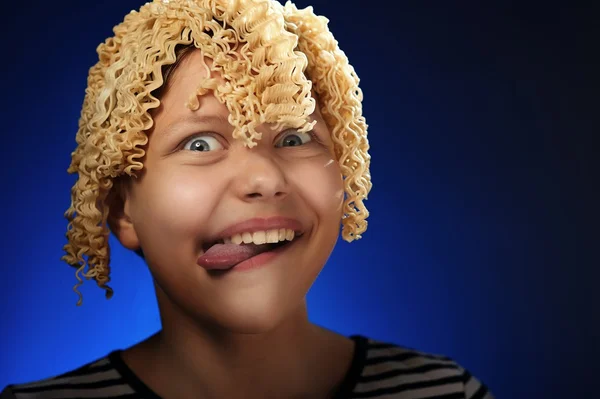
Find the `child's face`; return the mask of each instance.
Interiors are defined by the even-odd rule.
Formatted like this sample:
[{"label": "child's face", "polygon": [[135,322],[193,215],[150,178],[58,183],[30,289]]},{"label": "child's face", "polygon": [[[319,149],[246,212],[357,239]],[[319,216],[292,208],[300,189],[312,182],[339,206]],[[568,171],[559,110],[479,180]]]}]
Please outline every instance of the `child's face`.
[{"label": "child's face", "polygon": [[[227,123],[228,109],[211,94],[200,96],[200,108],[194,112],[185,106],[195,88],[206,74],[199,51],[194,51],[180,64],[161,100],[162,105],[154,117],[155,125],[151,133],[142,175],[133,181],[125,199],[125,216],[119,221],[120,229],[116,234],[124,245],[132,249],[141,247],[158,287],[157,293],[162,312],[184,312],[232,331],[260,332],[271,328],[298,307],[332,251],[338,236],[342,214],[343,188],[341,173],[333,154],[330,132],[317,109],[312,116],[317,122],[313,130],[322,144],[294,131],[286,131],[285,135],[304,145],[280,147],[285,134],[263,125],[258,129],[263,135],[257,146],[249,150],[241,141],[232,139],[233,127]],[[265,218],[282,215],[300,222],[304,234],[292,242],[282,253],[260,268],[247,271],[231,271],[216,275],[197,265],[206,241],[230,226],[254,218]],[[189,149],[199,144],[206,152]]]}]

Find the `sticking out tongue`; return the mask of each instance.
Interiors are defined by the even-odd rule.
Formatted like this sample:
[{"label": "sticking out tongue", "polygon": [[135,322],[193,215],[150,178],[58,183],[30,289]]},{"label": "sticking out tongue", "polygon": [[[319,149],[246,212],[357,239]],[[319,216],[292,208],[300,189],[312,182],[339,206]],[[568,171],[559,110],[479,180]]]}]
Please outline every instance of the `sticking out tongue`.
[{"label": "sticking out tongue", "polygon": [[228,269],[243,261],[269,250],[272,246],[272,244],[264,244],[260,245],[252,244],[244,244],[240,245],[232,244],[216,244],[211,247],[198,259],[197,264],[209,270],[221,270]]}]

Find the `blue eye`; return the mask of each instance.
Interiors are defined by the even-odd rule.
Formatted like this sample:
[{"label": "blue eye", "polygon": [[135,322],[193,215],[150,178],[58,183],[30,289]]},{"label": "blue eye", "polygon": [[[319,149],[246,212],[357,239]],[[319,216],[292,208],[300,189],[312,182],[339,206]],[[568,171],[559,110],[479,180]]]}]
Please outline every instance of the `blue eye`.
[{"label": "blue eye", "polygon": [[311,132],[303,132],[303,133],[293,130],[284,133],[278,141],[275,146],[279,148],[282,147],[287,147],[300,146],[312,141],[313,138]]},{"label": "blue eye", "polygon": [[191,151],[205,152],[209,151],[213,151],[223,149],[223,145],[215,138],[209,135],[199,135],[193,137],[189,140],[185,142],[183,149]]}]

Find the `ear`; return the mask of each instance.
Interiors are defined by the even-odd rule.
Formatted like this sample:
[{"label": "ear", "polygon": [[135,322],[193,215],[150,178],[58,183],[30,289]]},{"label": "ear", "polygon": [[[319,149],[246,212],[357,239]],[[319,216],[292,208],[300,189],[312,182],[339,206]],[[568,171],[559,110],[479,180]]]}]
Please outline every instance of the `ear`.
[{"label": "ear", "polygon": [[124,247],[134,251],[140,249],[140,243],[131,218],[131,199],[130,188],[126,181],[120,180],[116,180],[106,200],[106,204],[109,210],[109,213],[107,221],[110,229]]}]

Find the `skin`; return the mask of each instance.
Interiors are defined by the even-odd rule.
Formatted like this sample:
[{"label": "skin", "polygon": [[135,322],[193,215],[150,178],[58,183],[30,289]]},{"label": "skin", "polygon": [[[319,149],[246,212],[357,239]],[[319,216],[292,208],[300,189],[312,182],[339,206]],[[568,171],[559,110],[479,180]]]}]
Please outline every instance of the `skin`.
[{"label": "skin", "polygon": [[[177,67],[155,114],[142,175],[128,182],[111,205],[110,226],[120,242],[129,249],[142,249],[154,280],[162,324],[161,332],[123,352],[123,359],[149,387],[164,398],[273,398],[329,398],[342,381],[349,367],[354,347],[350,339],[310,323],[307,314],[305,296],[330,255],[337,241],[342,213],[343,191],[341,172],[334,156],[330,132],[317,108],[313,114],[315,139],[293,130],[276,131],[266,124],[258,129],[264,136],[252,150],[232,138],[233,127],[227,123],[228,109],[211,94],[199,97],[200,107],[194,112],[185,106],[191,92],[206,75],[201,54],[195,50]],[[196,265],[204,240],[233,225],[253,217],[287,216],[299,220],[304,227],[304,234],[296,243],[264,267],[249,272],[215,275]],[[215,150],[203,152],[189,150],[199,140],[204,140]],[[281,147],[284,138],[291,136],[303,145]]]}]

